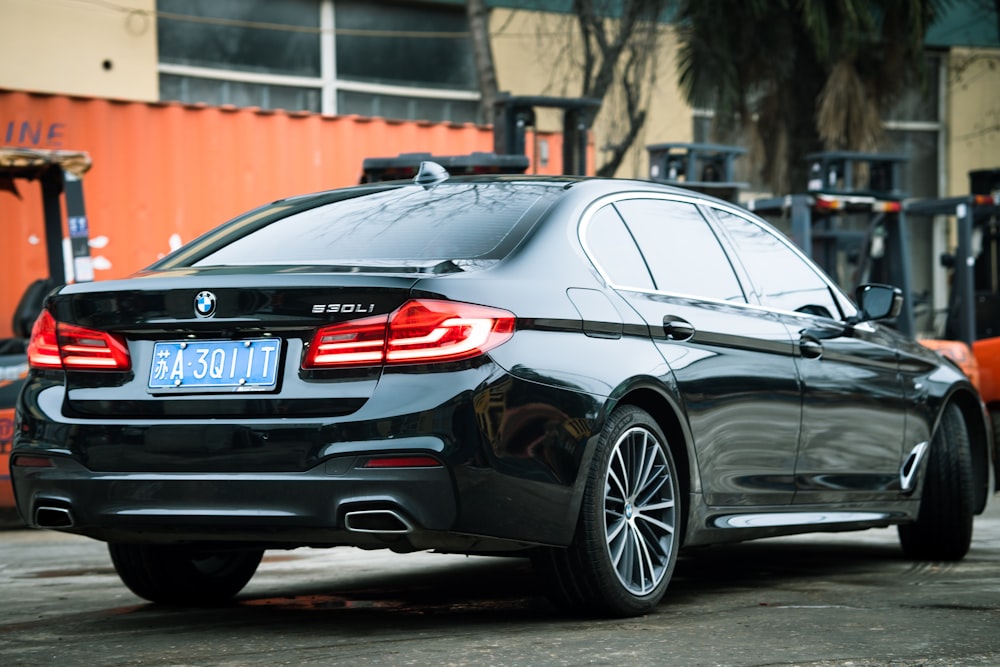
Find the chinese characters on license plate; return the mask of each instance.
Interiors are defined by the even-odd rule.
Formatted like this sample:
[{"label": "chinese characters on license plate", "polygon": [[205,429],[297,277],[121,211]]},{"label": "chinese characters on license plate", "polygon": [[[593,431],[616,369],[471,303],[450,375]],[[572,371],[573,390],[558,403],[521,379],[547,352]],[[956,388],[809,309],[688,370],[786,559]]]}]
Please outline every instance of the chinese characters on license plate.
[{"label": "chinese characters on license plate", "polygon": [[150,390],[176,390],[263,391],[275,388],[280,346],[280,340],[270,338],[238,341],[183,341],[157,342],[154,347],[148,386]]}]

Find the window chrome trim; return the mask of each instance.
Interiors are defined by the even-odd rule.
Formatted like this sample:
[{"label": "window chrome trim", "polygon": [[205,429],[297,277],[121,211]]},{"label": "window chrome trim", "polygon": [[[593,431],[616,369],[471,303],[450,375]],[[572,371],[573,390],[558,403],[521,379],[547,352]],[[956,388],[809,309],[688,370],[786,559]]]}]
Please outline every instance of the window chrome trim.
[{"label": "window chrome trim", "polygon": [[165,63],[158,64],[158,73],[197,78],[267,85],[277,85],[299,87],[308,87],[320,89],[323,83],[322,78],[290,75],[248,72],[237,70],[225,70],[213,68]]},{"label": "window chrome trim", "polygon": [[320,108],[321,112],[331,115],[337,115],[336,83],[337,61],[335,43],[335,8],[333,2],[323,1],[320,5],[320,53],[321,93]]},{"label": "window chrome trim", "polygon": [[479,102],[482,93],[475,91],[412,87],[408,86],[370,83],[340,79],[328,84],[323,77],[308,77],[288,75],[260,73],[161,63],[158,68],[158,73],[177,76],[263,85],[268,85],[315,89],[324,95],[324,104],[326,104],[325,96],[329,94],[335,106],[336,92],[340,90],[378,95],[425,99]]},{"label": "window chrome trim", "polygon": [[[841,297],[843,293],[794,243],[771,230],[767,222],[757,220],[752,212],[733,205],[684,194],[639,190],[604,195],[589,203],[577,223],[577,236],[587,258],[603,280],[606,287],[645,294],[651,294],[747,308],[768,313],[810,318],[821,321],[842,324],[840,320],[813,314],[780,309],[757,303],[720,300],[712,297],[623,285],[613,282],[603,266],[597,262],[595,253],[586,241],[588,227],[596,211],[609,204],[630,199],[652,199],[692,204],[698,207],[712,208],[734,214],[759,227],[779,240],[816,272],[817,276],[830,288],[840,307],[854,310],[844,314],[848,317],[857,313],[857,309],[849,300],[845,302]],[[720,223],[710,220],[705,221],[713,228]],[[724,246],[724,251],[728,257],[730,250]]]},{"label": "window chrome trim", "polygon": [[423,88],[399,85],[368,83],[343,79],[337,79],[336,89],[352,92],[358,92],[405,97],[413,97],[425,99],[442,99],[468,101],[480,101],[481,95],[478,91],[464,90],[453,90],[433,88]]}]

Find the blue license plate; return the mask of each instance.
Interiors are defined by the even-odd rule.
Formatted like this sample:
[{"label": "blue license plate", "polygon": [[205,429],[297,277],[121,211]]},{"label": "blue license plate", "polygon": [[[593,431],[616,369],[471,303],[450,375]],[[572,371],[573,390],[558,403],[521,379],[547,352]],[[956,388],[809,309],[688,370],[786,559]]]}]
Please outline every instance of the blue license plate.
[{"label": "blue license plate", "polygon": [[157,342],[154,347],[148,386],[150,390],[173,390],[265,391],[276,387],[278,362],[281,340],[269,338],[237,341],[219,340]]}]

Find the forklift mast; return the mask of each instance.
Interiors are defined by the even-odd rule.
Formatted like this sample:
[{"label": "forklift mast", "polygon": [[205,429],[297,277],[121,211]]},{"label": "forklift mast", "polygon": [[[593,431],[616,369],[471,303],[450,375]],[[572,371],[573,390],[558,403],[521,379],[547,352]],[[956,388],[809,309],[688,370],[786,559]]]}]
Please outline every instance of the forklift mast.
[{"label": "forklift mast", "polygon": [[[8,472],[8,463],[15,423],[15,401],[28,372],[26,349],[32,326],[49,291],[71,279],[78,281],[93,280],[93,268],[90,257],[88,223],[84,205],[81,177],[92,166],[88,153],[0,147],[0,189],[20,198],[18,183],[23,180],[40,182],[42,196],[42,215],[47,256],[47,275],[38,277],[24,292],[13,315],[13,338],[0,339],[0,527],[20,525],[14,507],[14,500]],[[71,258],[64,258],[64,230],[68,231]],[[66,228],[63,222],[62,198],[66,200]],[[67,277],[67,265],[72,275]]]},{"label": "forklift mast", "polygon": [[[915,313],[909,257],[910,252],[903,211],[906,194],[901,187],[902,168],[908,158],[898,155],[841,151],[813,153],[805,157],[810,165],[808,187],[805,193],[749,200],[745,207],[761,215],[780,218],[786,225],[793,241],[850,294],[862,282],[882,282],[901,287],[906,295],[903,308],[895,323],[896,328],[912,337],[916,335]],[[852,270],[847,265],[855,263],[858,267]]]},{"label": "forklift mast", "polygon": [[[0,190],[5,190],[20,198],[17,186],[19,180],[37,180],[42,190],[43,217],[48,269],[47,279],[54,285],[64,284],[71,279],[78,282],[93,280],[94,276],[89,247],[89,225],[85,210],[81,178],[92,165],[90,156],[84,152],[0,147]],[[66,262],[63,249],[64,229],[62,201],[65,197],[66,225],[70,241],[71,263]],[[71,275],[67,276],[67,263],[70,267]]]}]

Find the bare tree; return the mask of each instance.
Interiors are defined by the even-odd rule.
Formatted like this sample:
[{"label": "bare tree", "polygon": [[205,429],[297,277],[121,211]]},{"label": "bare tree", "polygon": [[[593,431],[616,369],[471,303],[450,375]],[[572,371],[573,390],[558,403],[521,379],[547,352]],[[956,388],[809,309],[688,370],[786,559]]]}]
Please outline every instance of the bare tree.
[{"label": "bare tree", "polygon": [[[573,0],[573,7],[582,42],[582,83],[581,96],[606,100],[613,96],[617,98],[613,117],[604,118],[606,159],[597,169],[598,176],[614,176],[646,122],[649,95],[655,83],[654,73],[661,16],[670,0]],[[607,114],[608,104],[603,104],[601,110]]]},{"label": "bare tree", "polygon": [[[605,150],[605,161],[596,170],[598,175],[614,175],[646,122],[648,101],[655,81],[654,75],[661,15],[671,0],[572,0],[573,18],[581,41],[571,49],[564,49],[557,58],[561,67],[552,66],[562,71],[567,65],[574,70],[564,80],[581,81],[579,96],[607,101],[596,114],[601,115],[602,146]],[[489,42],[487,9],[484,0],[466,0],[482,97],[483,113],[487,120],[492,119],[493,101],[497,94],[497,84]]]}]

